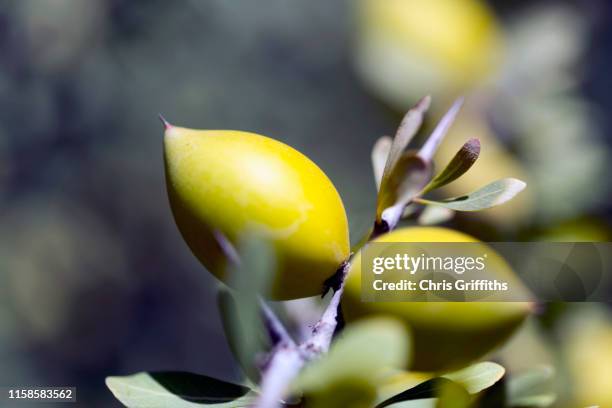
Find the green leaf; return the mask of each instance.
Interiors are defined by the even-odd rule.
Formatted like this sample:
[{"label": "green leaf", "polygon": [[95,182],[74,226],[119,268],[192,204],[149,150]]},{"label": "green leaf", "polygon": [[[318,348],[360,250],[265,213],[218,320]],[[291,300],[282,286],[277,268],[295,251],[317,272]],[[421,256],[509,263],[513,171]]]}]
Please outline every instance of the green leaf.
[{"label": "green leaf", "polygon": [[237,302],[232,294],[227,288],[221,287],[218,293],[218,303],[222,324],[230,349],[244,373],[251,381],[258,382],[260,378],[260,373],[255,361],[258,354],[263,352],[268,349],[269,345],[266,338],[258,308],[247,309],[253,302],[243,300],[241,304]]},{"label": "green leaf", "polygon": [[452,382],[451,380],[441,377],[437,377],[423,382],[388,399],[378,404],[375,408],[395,407],[395,403],[406,401],[427,399],[434,398],[436,399],[442,387],[447,384]]},{"label": "green leaf", "polygon": [[417,102],[417,104],[407,112],[399,126],[391,145],[385,166],[382,178],[384,180],[393,169],[411,140],[416,134],[422,124],[425,113],[429,108],[431,101],[431,97],[427,96]]},{"label": "green leaf", "polygon": [[229,273],[228,285],[241,294],[240,298],[248,295],[254,299],[256,303],[260,294],[264,295],[270,290],[272,281],[271,271],[275,271],[275,256],[272,244],[256,236],[247,234],[241,238],[238,247],[238,252],[240,261],[231,266]]},{"label": "green leaf", "polygon": [[418,217],[417,222],[422,225],[433,225],[442,223],[452,219],[455,214],[453,210],[443,207],[435,206],[426,206],[423,211]]},{"label": "green leaf", "polygon": [[304,399],[306,407],[321,408],[336,408],[340,407],[363,408],[371,408],[375,402],[376,396],[376,387],[368,382],[364,382],[353,379],[348,379],[344,381],[336,381],[331,383],[323,389],[311,393]]},{"label": "green leaf", "polygon": [[435,408],[466,408],[470,406],[472,398],[466,390],[460,385],[454,382],[448,382],[441,387],[438,394],[438,400]]},{"label": "green leaf", "polygon": [[246,387],[216,379],[211,377],[184,372],[163,372],[147,373],[143,372],[132,375],[120,377],[106,377],[106,384],[116,398],[127,407],[134,408],[164,408],[168,407],[179,408],[210,407],[225,408],[246,407],[255,402],[255,393]]},{"label": "green leaf", "polygon": [[375,181],[376,182],[377,190],[379,190],[387,160],[390,152],[393,141],[391,137],[387,136],[383,136],[377,140],[372,150],[371,157]]},{"label": "green leaf", "polygon": [[337,384],[355,383],[362,384],[375,384],[380,378],[381,370],[401,366],[407,364],[410,347],[410,341],[405,327],[400,323],[394,320],[386,318],[375,318],[358,322],[346,328],[339,337],[333,343],[328,354],[309,364],[305,368],[295,381],[293,387],[306,393],[315,392],[329,388]]},{"label": "green leaf", "polygon": [[480,141],[474,138],[467,141],[448,164],[441,173],[438,174],[423,190],[423,194],[424,194],[448,184],[457,179],[471,168],[478,158],[480,153]]},{"label": "green leaf", "polygon": [[270,346],[263,321],[260,306],[260,293],[266,293],[270,285],[270,271],[275,270],[274,259],[271,246],[264,241],[251,238],[248,236],[241,239],[238,252],[240,260],[231,266],[228,278],[229,285],[233,290],[223,287],[219,288],[218,299],[218,304],[225,333],[231,350],[248,378],[256,382],[259,380],[259,370],[255,363],[257,355],[267,351]]},{"label": "green leaf", "polygon": [[476,394],[492,386],[502,378],[505,372],[504,368],[498,364],[490,362],[482,362],[448,374],[425,381],[396,395],[389,398],[377,405],[377,408],[381,408],[391,406],[395,407],[394,403],[405,401],[429,398],[436,398],[443,392],[443,388],[447,386],[452,387],[449,383],[457,384],[469,394]]},{"label": "green leaf", "polygon": [[400,158],[390,174],[382,182],[378,197],[377,206],[377,219],[379,222],[385,209],[397,206],[398,210],[397,218],[401,217],[404,208],[422,189],[427,183],[431,175],[431,165],[424,161],[412,151],[407,151]]},{"label": "green leaf", "polygon": [[[380,178],[379,187],[379,192],[377,204],[377,221],[379,221],[383,210],[394,205],[401,194],[398,190],[398,186],[402,184],[402,180],[407,177],[408,168],[420,161],[425,162],[422,160],[407,160],[404,150],[417,132],[423,121],[424,115],[430,104],[431,98],[428,96],[423,98],[412,108],[405,115],[389,147],[386,139],[380,139],[375,146],[372,154],[372,158],[375,169],[375,176],[377,180]],[[380,166],[382,161],[382,157],[387,150],[386,159],[381,176],[380,174]]]},{"label": "green leaf", "polygon": [[494,182],[487,185],[476,191],[464,196],[454,198],[439,202],[419,198],[414,201],[424,204],[440,206],[458,211],[477,211],[493,207],[504,203],[510,200],[525,188],[526,184],[522,181],[512,178],[506,178]]},{"label": "green leaf", "polygon": [[446,374],[442,377],[451,380],[463,386],[470,394],[474,394],[492,386],[504,376],[505,370],[501,365],[491,362],[482,362],[467,367],[458,371]]},{"label": "green leaf", "polygon": [[554,403],[556,396],[554,392],[554,383],[553,385],[554,369],[551,367],[539,367],[512,378],[508,383],[508,396],[511,406],[516,407],[547,407]]}]

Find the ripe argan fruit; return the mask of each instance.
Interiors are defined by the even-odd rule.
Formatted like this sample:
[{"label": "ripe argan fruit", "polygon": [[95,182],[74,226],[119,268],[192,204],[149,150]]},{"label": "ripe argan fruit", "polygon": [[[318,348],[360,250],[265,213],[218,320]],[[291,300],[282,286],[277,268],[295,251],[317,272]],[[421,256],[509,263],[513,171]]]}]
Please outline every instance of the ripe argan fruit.
[{"label": "ripe argan fruit", "polygon": [[272,244],[276,257],[276,264],[271,291],[266,295],[273,299],[282,300],[299,298],[321,294],[325,279],[332,275],[349,253],[349,238],[347,218],[341,198],[332,183],[320,168],[300,152],[274,139],[248,132],[225,130],[193,130],[166,124],[164,143],[165,168],[168,194],[174,218],[183,237],[194,254],[218,279],[225,280],[228,263],[227,253],[218,242],[220,234],[235,246],[244,235],[268,241]]},{"label": "ripe argan fruit", "polygon": [[[513,332],[519,327],[531,310],[531,303],[525,302],[361,302],[361,254],[357,253],[352,262],[342,302],[343,310],[347,323],[373,315],[382,315],[393,316],[405,323],[406,329],[411,332],[414,343],[411,370],[438,372],[460,368],[480,358],[508,339]],[[449,229],[438,227],[409,227],[393,231],[377,238],[374,242],[479,242],[474,237]],[[494,275],[491,279],[512,281],[513,294],[522,298],[529,298],[525,288],[517,281],[517,277],[510,267],[493,249],[482,244],[487,248],[488,262],[495,261]]]}]

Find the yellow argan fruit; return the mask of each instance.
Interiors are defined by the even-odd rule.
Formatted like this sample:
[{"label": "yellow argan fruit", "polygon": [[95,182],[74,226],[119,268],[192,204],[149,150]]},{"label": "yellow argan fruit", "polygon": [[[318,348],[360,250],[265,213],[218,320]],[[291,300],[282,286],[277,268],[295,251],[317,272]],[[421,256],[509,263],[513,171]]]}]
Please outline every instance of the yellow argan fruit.
[{"label": "yellow argan fruit", "polygon": [[501,29],[493,13],[482,0],[362,0],[358,3],[358,16],[356,48],[356,62],[358,70],[364,80],[384,101],[401,110],[408,108],[407,104],[424,94],[455,95],[479,83],[485,82],[490,76],[498,71],[500,56],[503,52]]},{"label": "yellow argan fruit", "polygon": [[219,279],[224,280],[227,260],[218,240],[219,233],[235,244],[245,235],[270,241],[275,249],[277,267],[272,280],[271,298],[281,300],[300,298],[320,294],[325,279],[332,275],[349,253],[348,223],[341,198],[331,182],[319,167],[298,151],[276,140],[253,133],[225,130],[194,130],[167,125],[164,140],[165,167],[168,193],[173,214],[179,229],[195,256]]},{"label": "yellow argan fruit", "polygon": [[[481,357],[506,340],[520,325],[530,312],[531,304],[524,302],[364,302],[360,300],[361,294],[361,256],[359,252],[352,262],[342,302],[343,309],[347,323],[372,315],[391,315],[404,322],[407,329],[411,331],[414,344],[412,365],[409,369],[417,371],[436,372],[459,368]],[[437,227],[413,227],[399,229],[379,237],[373,242],[479,242],[475,238],[453,230]],[[526,290],[517,281],[517,277],[506,262],[487,246],[488,264],[495,262],[495,275],[490,278],[512,282],[513,294],[519,296],[518,291]],[[524,291],[520,298],[529,297]]]},{"label": "yellow argan fruit", "polygon": [[568,368],[571,384],[571,403],[566,406],[584,407],[591,406],[612,407],[612,391],[610,379],[610,368],[612,364],[612,316],[604,306],[593,303],[577,305],[567,318],[562,327],[562,353]]}]

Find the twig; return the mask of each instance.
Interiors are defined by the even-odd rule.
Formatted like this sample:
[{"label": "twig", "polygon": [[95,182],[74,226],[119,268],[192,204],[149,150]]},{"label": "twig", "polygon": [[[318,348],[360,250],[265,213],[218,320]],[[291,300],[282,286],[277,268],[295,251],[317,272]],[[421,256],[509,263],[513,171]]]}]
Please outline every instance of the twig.
[{"label": "twig", "polygon": [[259,300],[262,311],[264,323],[270,337],[274,346],[283,344],[289,346],[296,346],[294,341],[284,326],[270,307],[266,304],[264,300],[260,298]]},{"label": "twig", "polygon": [[286,346],[281,343],[273,350],[271,358],[262,376],[260,396],[253,407],[266,408],[274,408],[282,406],[287,388],[290,383],[299,373],[306,361],[300,352],[300,348],[293,346]]},{"label": "twig", "polygon": [[454,121],[463,103],[463,98],[458,98],[453,104],[449,110],[440,121],[430,136],[420,150],[418,154],[421,158],[427,162],[430,162]]},{"label": "twig", "polygon": [[[282,406],[285,395],[290,384],[308,361],[315,359],[328,352],[338,324],[339,310],[348,272],[351,264],[351,257],[341,265],[337,273],[339,274],[338,284],[330,301],[320,319],[313,328],[311,337],[304,342],[297,346],[286,346],[281,343],[272,350],[270,359],[262,376],[260,396],[254,407],[259,408],[276,408]],[[392,230],[397,226],[397,222],[388,226],[388,231]],[[368,241],[375,237],[374,231],[369,237]]]},{"label": "twig", "polygon": [[321,318],[315,325],[312,332],[312,336],[305,342],[299,345],[307,359],[313,359],[328,351],[338,323],[339,309],[342,296],[346,280],[350,266],[350,260],[343,264],[339,270],[339,286],[335,291]]},{"label": "twig", "polygon": [[[339,322],[341,301],[352,257],[352,254],[339,268],[336,274],[326,282],[334,291],[331,299],[320,319],[315,325],[309,338],[297,346],[282,325],[263,301],[262,308],[266,317],[267,326],[273,338],[281,339],[272,350],[267,364],[262,374],[260,396],[253,407],[260,408],[276,408],[281,406],[291,383],[308,361],[315,359],[328,352]],[[425,97],[412,109],[407,113],[392,143],[382,176],[381,187],[386,174],[393,170],[401,153],[421,125],[424,114],[430,103],[430,97]],[[442,119],[417,155],[426,162],[430,163],[437,149],[454,120],[463,102],[460,97]],[[395,229],[406,207],[413,200],[412,196],[407,202],[399,202],[383,211],[382,216],[376,222],[365,244],[380,235]],[[290,342],[281,340],[289,338]]]}]

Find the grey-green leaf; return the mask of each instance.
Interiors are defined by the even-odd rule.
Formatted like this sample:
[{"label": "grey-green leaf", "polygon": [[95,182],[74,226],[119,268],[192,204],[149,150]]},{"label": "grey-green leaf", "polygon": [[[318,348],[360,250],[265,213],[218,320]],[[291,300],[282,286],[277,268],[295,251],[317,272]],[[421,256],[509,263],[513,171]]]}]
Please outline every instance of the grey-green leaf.
[{"label": "grey-green leaf", "polygon": [[218,304],[226,336],[231,349],[248,378],[254,381],[259,380],[259,371],[255,363],[257,355],[268,350],[269,344],[260,309],[259,293],[265,293],[269,290],[271,277],[270,271],[274,271],[274,258],[271,246],[266,242],[246,236],[240,241],[239,250],[235,251],[239,255],[238,260],[230,267],[228,279],[230,285],[235,291],[221,287],[218,296]]},{"label": "grey-green leaf", "polygon": [[473,138],[466,142],[447,165],[423,190],[423,194],[424,194],[448,184],[457,179],[469,170],[479,157],[480,151],[480,140]]},{"label": "grey-green leaf", "polygon": [[391,147],[393,142],[391,137],[387,136],[383,136],[377,140],[372,150],[371,157],[375,181],[376,182],[377,190],[380,189],[380,186],[384,171]]},{"label": "grey-green leaf", "polygon": [[419,400],[427,398],[437,398],[444,388],[453,384],[457,384],[470,394],[476,394],[492,386],[504,376],[505,369],[498,364],[490,362],[481,362],[451,373],[425,381],[390,398],[377,405],[377,408],[391,407],[395,407],[398,402],[413,400]]},{"label": "grey-green leaf", "polygon": [[250,406],[255,400],[256,394],[247,387],[227,382],[206,376],[183,372],[165,372],[149,373],[143,372],[127,376],[119,377],[106,377],[106,384],[117,399],[127,407],[134,408],[163,408],[167,407],[180,408],[197,408],[201,407],[234,408]]},{"label": "grey-green leaf", "polygon": [[400,205],[398,217],[400,217],[406,204],[407,204],[418,194],[427,183],[431,175],[431,165],[424,161],[413,152],[409,151],[403,154],[398,161],[391,172],[382,182],[378,197],[377,206],[377,220],[380,220],[384,210],[393,206]]},{"label": "grey-green leaf", "polygon": [[443,207],[437,206],[426,206],[425,208],[419,216],[417,222],[421,225],[434,225],[442,223],[452,219],[455,214],[453,210]]},{"label": "grey-green leaf", "polygon": [[227,288],[221,287],[218,293],[218,303],[222,324],[229,347],[245,375],[254,382],[258,382],[260,377],[260,373],[255,361],[255,357],[260,353],[264,352],[268,347],[260,316],[256,307],[250,310],[246,309],[250,304],[253,308],[253,303],[248,300],[246,305],[242,303],[241,307],[232,294]]},{"label": "grey-green leaf", "polygon": [[335,383],[346,383],[356,382],[360,384],[375,384],[381,374],[381,370],[395,367],[399,368],[407,363],[410,347],[410,343],[407,331],[401,324],[394,320],[386,318],[374,318],[361,321],[347,327],[332,345],[328,354],[313,362],[307,366],[293,384],[295,389],[307,392],[314,392],[331,387]]},{"label": "grey-green leaf", "polygon": [[415,199],[418,203],[440,206],[458,211],[478,211],[500,205],[508,201],[514,197],[525,188],[526,184],[520,180],[512,178],[506,178],[494,182],[487,185],[476,191],[463,196],[450,199],[443,201],[435,201],[423,199]]},{"label": "grey-green leaf", "polygon": [[451,380],[440,377],[436,377],[423,382],[417,385],[391,397],[379,403],[376,407],[377,408],[395,407],[397,403],[407,401],[420,400],[434,398],[436,399],[442,387],[447,384],[452,382]]},{"label": "grey-green leaf", "polygon": [[384,170],[383,179],[391,171],[412,139],[416,134],[422,124],[424,116],[430,105],[431,101],[431,96],[426,96],[417,102],[417,104],[407,112],[399,126],[390,148],[387,161]]},{"label": "grey-green leaf", "polygon": [[508,383],[508,398],[512,407],[547,407],[554,403],[556,397],[554,391],[554,386],[553,382],[554,372],[553,367],[539,367],[514,377]]}]

